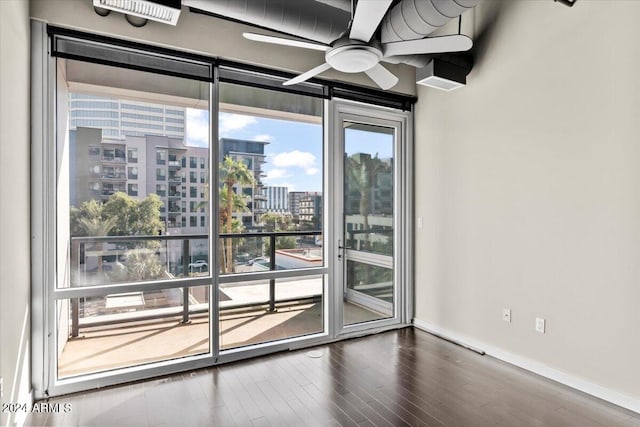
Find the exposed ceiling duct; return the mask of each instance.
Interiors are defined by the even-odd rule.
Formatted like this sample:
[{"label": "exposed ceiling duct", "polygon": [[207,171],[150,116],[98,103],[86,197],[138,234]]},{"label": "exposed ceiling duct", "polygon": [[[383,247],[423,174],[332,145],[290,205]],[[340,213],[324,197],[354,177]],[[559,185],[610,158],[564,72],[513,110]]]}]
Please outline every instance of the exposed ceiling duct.
[{"label": "exposed ceiling duct", "polygon": [[[381,24],[381,42],[385,43],[399,41],[421,39],[439,29],[453,19],[458,17],[478,4],[481,0],[403,0],[392,7]],[[392,61],[386,62],[403,63],[419,68],[426,66],[432,58],[427,55],[408,55],[406,56],[394,57]]]},{"label": "exposed ceiling duct", "polygon": [[[350,11],[330,6],[324,3],[334,3],[329,0],[322,2],[311,0],[214,0],[183,0],[183,5],[218,16],[246,23],[291,35],[328,44],[338,39],[348,26],[351,16]],[[341,2],[336,2],[337,6]]]},{"label": "exposed ceiling duct", "polygon": [[[207,13],[315,41],[329,45],[341,37],[348,27],[351,16],[349,10],[350,0],[208,0],[183,0],[184,5]],[[380,26],[382,43],[419,39],[423,38],[476,5],[481,0],[401,0],[388,11]],[[431,57],[424,55],[397,56],[386,62],[403,63],[418,67],[425,66]]]},{"label": "exposed ceiling duct", "polygon": [[172,25],[176,25],[178,19],[181,11],[181,0],[93,0],[94,10],[101,16],[107,16],[110,10],[118,12],[124,13],[129,23],[134,26],[139,27],[144,26],[148,20],[152,20],[163,23]]}]

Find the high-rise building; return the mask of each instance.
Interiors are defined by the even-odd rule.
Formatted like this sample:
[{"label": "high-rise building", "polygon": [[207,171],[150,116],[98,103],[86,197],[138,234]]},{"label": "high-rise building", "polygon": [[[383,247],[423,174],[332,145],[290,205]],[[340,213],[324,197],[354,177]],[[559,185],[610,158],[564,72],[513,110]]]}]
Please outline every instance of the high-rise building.
[{"label": "high-rise building", "polygon": [[140,136],[153,135],[184,139],[185,135],[185,108],[174,106],[157,104],[79,93],[71,93],[69,101],[70,127],[72,131],[80,127],[101,128],[103,137],[122,138],[129,136]]},{"label": "high-rise building", "polygon": [[234,212],[233,217],[239,219],[245,228],[252,229],[258,228],[260,223],[260,217],[266,210],[267,197],[264,193],[264,185],[261,180],[265,175],[262,166],[266,162],[265,147],[270,142],[225,138],[220,138],[220,161],[222,162],[226,156],[230,156],[233,160],[243,162],[253,174],[255,181],[253,185],[244,185],[238,182],[234,186],[234,191],[245,196],[247,203],[248,212]]}]

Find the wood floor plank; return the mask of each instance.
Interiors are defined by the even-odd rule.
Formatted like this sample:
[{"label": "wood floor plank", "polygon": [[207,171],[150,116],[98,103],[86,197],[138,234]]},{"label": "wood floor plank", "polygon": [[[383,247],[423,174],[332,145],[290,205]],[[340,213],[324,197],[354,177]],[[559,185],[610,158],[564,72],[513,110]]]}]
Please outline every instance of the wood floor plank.
[{"label": "wood floor plank", "polygon": [[423,332],[409,328],[317,347],[312,358],[308,350],[274,354],[242,362],[237,362],[118,387],[50,399],[50,403],[74,403],[70,414],[34,414],[26,423],[31,426],[101,425],[136,426],[349,426],[370,427],[421,426],[607,426],[640,427],[640,415],[605,402],[487,356],[482,356]]}]

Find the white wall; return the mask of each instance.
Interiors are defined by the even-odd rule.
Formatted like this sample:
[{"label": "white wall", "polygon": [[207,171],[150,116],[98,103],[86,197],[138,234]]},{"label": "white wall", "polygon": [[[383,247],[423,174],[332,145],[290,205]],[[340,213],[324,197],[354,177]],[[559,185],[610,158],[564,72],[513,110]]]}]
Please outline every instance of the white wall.
[{"label": "white wall", "polygon": [[[184,6],[176,27],[151,21],[143,27],[137,29],[127,23],[122,13],[112,13],[106,17],[100,17],[94,12],[91,1],[65,0],[32,0],[31,16],[52,24],[122,38],[203,54],[294,72],[306,71],[324,62],[324,53],[316,51],[279,46],[269,46],[246,40],[241,35],[242,31],[255,31],[255,28],[200,14],[191,13]],[[400,78],[400,82],[391,90],[395,92],[415,94],[414,67],[403,65],[384,64],[385,66]],[[341,80],[363,85],[373,86],[372,81],[363,73],[349,75],[331,70],[319,76],[324,78]]]},{"label": "white wall", "polygon": [[[1,0],[0,5],[0,249],[0,374],[4,383],[4,392],[1,399],[2,403],[13,402],[30,403],[30,325],[29,321],[30,287],[30,218],[29,214],[30,194],[29,190],[30,104],[29,78],[30,50],[29,2],[22,0]],[[13,414],[2,411],[0,415],[0,425],[10,425],[21,424],[25,417],[25,413]]]},{"label": "white wall", "polygon": [[[477,35],[491,16],[495,21],[491,35],[486,32],[478,51],[479,57],[466,87],[450,93],[420,87],[416,118],[416,205],[416,217],[424,217],[424,227],[416,230],[416,324],[444,332],[504,358],[640,411],[640,154],[640,5],[638,1],[579,1],[572,9],[551,1],[484,1],[477,7],[474,22]],[[547,334],[534,332],[534,317],[546,318]],[[502,308],[512,309],[512,324],[501,321]]]}]

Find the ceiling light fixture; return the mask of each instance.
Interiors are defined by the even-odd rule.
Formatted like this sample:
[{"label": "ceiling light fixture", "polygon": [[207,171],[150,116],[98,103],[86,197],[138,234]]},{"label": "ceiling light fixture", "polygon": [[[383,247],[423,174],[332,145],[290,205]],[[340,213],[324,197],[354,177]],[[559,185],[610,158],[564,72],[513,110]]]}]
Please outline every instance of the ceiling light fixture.
[{"label": "ceiling light fixture", "polygon": [[[181,0],[93,0],[94,9],[98,8],[112,10],[123,13],[129,16],[152,20],[163,23],[172,25],[176,25],[181,9]],[[135,19],[133,24],[129,18],[126,19],[133,25],[140,26],[141,21]]]},{"label": "ceiling light fixture", "polygon": [[465,68],[437,58],[434,58],[424,67],[416,69],[416,83],[427,86],[446,91],[450,91],[466,85],[466,77],[467,73]]}]

